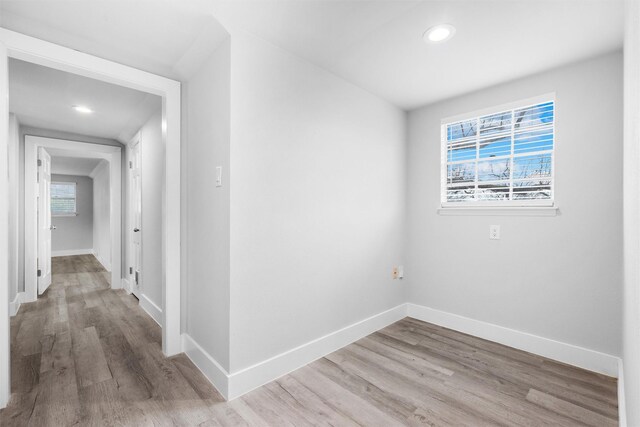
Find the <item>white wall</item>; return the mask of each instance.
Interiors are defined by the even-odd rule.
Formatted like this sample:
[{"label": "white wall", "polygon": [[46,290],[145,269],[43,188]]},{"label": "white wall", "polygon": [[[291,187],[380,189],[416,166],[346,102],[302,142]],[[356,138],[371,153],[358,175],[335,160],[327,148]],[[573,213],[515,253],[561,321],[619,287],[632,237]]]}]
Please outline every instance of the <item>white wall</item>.
[{"label": "white wall", "polygon": [[239,32],[232,35],[231,50],[231,274],[230,369],[232,373],[405,302],[404,282],[391,279],[392,267],[402,262],[403,224],[405,213],[405,113],[365,91],[264,41]]},{"label": "white wall", "polygon": [[110,201],[110,183],[109,162],[103,161],[93,173],[93,248],[95,256],[105,268],[109,271],[111,270],[111,250]]},{"label": "white wall", "polygon": [[20,152],[19,135],[19,124],[15,115],[10,114],[9,118],[8,153],[8,205],[9,209],[8,216],[8,256],[9,292],[9,301],[13,302],[19,291],[19,233],[21,218],[19,215],[19,187],[20,183],[19,174],[19,156]]},{"label": "white wall", "polygon": [[[229,325],[230,303],[229,283],[230,253],[230,219],[229,215],[230,191],[230,128],[230,42],[227,38],[183,87],[186,97],[183,114],[188,118],[186,125],[187,139],[184,155],[187,160],[185,167],[187,188],[186,198],[188,202],[186,214],[187,233],[182,242],[187,245],[187,259],[183,267],[187,276],[187,285],[185,297],[186,332],[226,369],[229,370]],[[214,187],[215,166],[223,166],[223,187]]]},{"label": "white wall", "polygon": [[624,61],[625,110],[624,118],[624,255],[623,356],[627,422],[629,426],[640,426],[640,420],[640,3],[635,1],[626,1],[626,14]]},{"label": "white wall", "polygon": [[[614,53],[602,57],[539,74],[424,107],[409,114],[407,259],[405,269],[410,291],[410,302],[613,355],[620,355],[622,254],[622,54]],[[443,118],[544,94],[556,91],[556,204],[561,211],[557,217],[485,216],[440,216],[437,212],[440,201],[440,122]],[[502,238],[498,241],[488,240],[488,229],[491,224],[501,224]]]},{"label": "white wall", "polygon": [[93,190],[93,181],[90,177],[54,174],[51,177],[52,182],[76,182],[76,216],[52,216],[52,225],[56,226],[56,230],[52,231],[52,255],[56,257],[56,252],[71,251],[85,251],[90,254],[93,249],[93,207],[94,203]]}]

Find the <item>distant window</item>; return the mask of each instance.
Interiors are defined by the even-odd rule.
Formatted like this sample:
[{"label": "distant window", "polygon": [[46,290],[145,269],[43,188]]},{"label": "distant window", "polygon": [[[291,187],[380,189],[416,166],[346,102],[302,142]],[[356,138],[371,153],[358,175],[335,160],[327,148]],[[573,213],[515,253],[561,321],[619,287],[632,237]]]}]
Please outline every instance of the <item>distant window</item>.
[{"label": "distant window", "polygon": [[441,200],[443,207],[460,206],[528,206],[553,205],[553,182],[554,178],[553,161],[555,137],[555,103],[552,96],[534,103],[526,101],[509,108],[496,109],[485,114],[470,114],[462,119],[442,121],[442,183]]},{"label": "distant window", "polygon": [[52,216],[72,216],[76,215],[76,183],[72,182],[52,182],[50,187],[51,189],[51,212]]}]

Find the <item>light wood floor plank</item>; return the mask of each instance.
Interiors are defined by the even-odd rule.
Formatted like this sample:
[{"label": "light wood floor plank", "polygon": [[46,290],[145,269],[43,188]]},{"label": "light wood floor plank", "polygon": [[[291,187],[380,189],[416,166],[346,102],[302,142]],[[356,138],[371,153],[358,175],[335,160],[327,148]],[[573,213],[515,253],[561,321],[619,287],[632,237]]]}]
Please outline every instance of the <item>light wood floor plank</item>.
[{"label": "light wood floor plank", "polygon": [[0,412],[1,426],[333,426],[480,426],[495,425],[542,426],[615,425],[617,421],[617,380],[414,319],[404,319],[228,403],[184,354],[165,359],[161,349],[161,329],[140,307],[136,299],[122,290],[109,290],[108,274],[92,255],[54,258],[52,285],[36,302],[22,305],[18,314],[11,320],[12,394],[9,406]]}]

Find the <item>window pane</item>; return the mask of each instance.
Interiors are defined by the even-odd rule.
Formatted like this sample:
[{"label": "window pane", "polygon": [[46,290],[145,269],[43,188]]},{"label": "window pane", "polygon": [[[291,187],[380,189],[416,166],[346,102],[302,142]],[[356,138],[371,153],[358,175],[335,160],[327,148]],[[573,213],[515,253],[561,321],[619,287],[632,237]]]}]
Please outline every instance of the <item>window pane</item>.
[{"label": "window pane", "polygon": [[537,180],[535,181],[526,181],[514,182],[513,187],[513,199],[516,200],[551,199],[551,182],[548,180],[541,181]]},{"label": "window pane", "polygon": [[74,198],[76,197],[75,193],[76,187],[74,183],[51,183],[51,198]]},{"label": "window pane", "polygon": [[50,183],[51,195],[51,211],[52,215],[76,214],[76,187],[75,183]]},{"label": "window pane", "polygon": [[498,137],[482,140],[480,142],[479,158],[483,158],[496,157],[501,156],[510,155],[511,151],[511,136],[506,137]]},{"label": "window pane", "polygon": [[486,116],[480,118],[480,137],[496,134],[510,132],[511,130],[511,111],[506,111],[508,112],[503,112]]},{"label": "window pane", "polygon": [[514,164],[513,179],[546,178],[551,177],[551,167],[552,163],[551,154],[519,157],[514,158]]},{"label": "window pane", "polygon": [[455,142],[477,136],[476,135],[477,120],[473,120],[467,121],[447,125],[447,139],[450,143]]},{"label": "window pane", "polygon": [[510,177],[510,159],[503,159],[478,162],[478,181],[493,181],[508,180]]},{"label": "window pane", "polygon": [[447,202],[462,202],[472,200],[474,196],[475,190],[475,185],[471,185],[469,186],[462,186],[449,188],[447,191]]},{"label": "window pane", "polygon": [[467,163],[463,163],[448,165],[448,172],[447,179],[448,183],[457,184],[455,183],[475,182],[476,168],[475,162],[469,162]]},{"label": "window pane", "polygon": [[529,131],[520,132],[516,132],[514,140],[514,154],[542,151],[553,149],[553,127],[546,127],[546,128]]},{"label": "window pane", "polygon": [[476,196],[478,200],[490,201],[501,200],[508,200],[509,196],[509,184],[507,183],[501,184],[479,184],[478,189]]},{"label": "window pane", "polygon": [[447,181],[443,200],[447,202],[510,201],[544,199],[553,199],[552,190],[555,106],[554,100],[534,105],[489,114],[453,123],[445,124],[446,133],[443,137],[442,148],[446,150]]},{"label": "window pane", "polygon": [[519,129],[544,125],[553,123],[554,117],[554,106],[553,102],[546,103],[515,110],[514,113],[515,128]]}]

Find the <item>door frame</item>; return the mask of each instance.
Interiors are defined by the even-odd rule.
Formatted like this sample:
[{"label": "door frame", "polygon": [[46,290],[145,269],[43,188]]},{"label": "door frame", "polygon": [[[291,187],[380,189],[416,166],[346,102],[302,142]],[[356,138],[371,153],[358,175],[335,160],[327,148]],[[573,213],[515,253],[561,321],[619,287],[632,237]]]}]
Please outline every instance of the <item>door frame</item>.
[{"label": "door frame", "polygon": [[38,204],[37,199],[38,189],[37,179],[38,169],[37,164],[38,148],[68,150],[65,156],[77,158],[100,158],[109,162],[110,180],[111,274],[111,289],[117,289],[122,288],[121,262],[122,258],[121,229],[122,207],[121,161],[122,153],[121,147],[35,136],[25,135],[25,180],[24,184],[25,200],[24,218],[25,222],[25,302],[32,302],[37,300],[38,293],[37,262],[38,247],[37,214]]},{"label": "door frame", "polygon": [[[181,87],[180,82],[48,42],[0,27],[0,158],[6,158],[8,138],[8,58],[13,58],[161,96],[163,100],[163,139],[165,143],[165,166],[163,228],[163,247],[162,350],[167,357],[181,352],[180,318],[181,302],[181,202]],[[6,245],[0,245],[0,408],[6,407],[10,396],[10,370],[8,297],[9,287],[7,282],[8,256]],[[8,186],[6,168],[6,162],[0,162],[0,200],[6,200]],[[0,208],[0,241],[8,241],[7,211]]]}]

